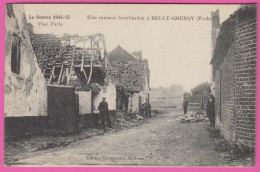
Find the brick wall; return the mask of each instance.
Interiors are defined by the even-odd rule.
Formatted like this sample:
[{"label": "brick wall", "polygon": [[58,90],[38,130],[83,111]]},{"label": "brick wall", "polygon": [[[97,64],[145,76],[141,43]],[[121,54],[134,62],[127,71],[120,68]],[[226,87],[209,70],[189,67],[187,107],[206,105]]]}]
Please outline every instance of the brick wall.
[{"label": "brick wall", "polygon": [[255,144],[255,128],[256,106],[256,46],[256,35],[257,37],[256,28],[257,24],[256,23],[256,19],[252,19],[250,20],[237,20],[235,31],[235,49],[236,47],[235,56],[235,79],[236,85],[235,98],[236,128],[236,132],[237,142],[253,147]]},{"label": "brick wall", "polygon": [[220,130],[223,136],[228,140],[235,140],[235,111],[234,107],[235,85],[235,80],[234,75],[235,77],[234,68],[235,70],[234,61],[234,45],[233,41],[232,41],[223,59],[219,65],[219,66],[215,72],[214,78],[215,82],[215,87],[216,95],[215,93],[216,117],[216,125]]},{"label": "brick wall", "polygon": [[[239,143],[247,146],[253,148],[255,147],[255,130],[256,108],[256,45],[257,31],[256,14],[256,6],[252,5],[241,6],[241,8],[227,20],[235,22],[226,22],[220,34],[220,39],[219,44],[221,45],[229,41],[230,43],[227,48],[222,49],[223,52],[216,54],[215,59],[213,57],[213,78],[215,86],[215,95],[216,123],[216,127],[220,129],[222,135],[228,140],[234,143]],[[234,28],[234,32],[229,32],[227,31]],[[223,39],[228,37],[230,39]]]}]

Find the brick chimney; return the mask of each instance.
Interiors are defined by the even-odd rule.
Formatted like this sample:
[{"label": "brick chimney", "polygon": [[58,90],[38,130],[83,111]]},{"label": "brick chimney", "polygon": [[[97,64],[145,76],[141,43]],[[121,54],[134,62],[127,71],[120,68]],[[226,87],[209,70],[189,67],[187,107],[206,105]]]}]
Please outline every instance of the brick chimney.
[{"label": "brick chimney", "polygon": [[212,23],[211,38],[211,56],[213,56],[213,54],[215,47],[216,43],[216,39],[217,39],[220,28],[220,24],[219,9],[215,10],[217,11],[212,11],[211,14]]},{"label": "brick chimney", "polygon": [[30,37],[33,35],[33,25],[30,23],[28,23],[27,26],[28,26],[28,30]]},{"label": "brick chimney", "polygon": [[138,51],[135,51],[131,53],[137,60],[142,60],[142,50]]},{"label": "brick chimney", "polygon": [[[216,44],[216,42],[220,29],[220,24],[219,9],[215,10],[217,11],[212,11],[211,14],[212,27],[211,34],[211,57],[209,58],[212,58]],[[215,97],[215,83],[213,77],[213,66],[211,66],[211,78],[210,76],[211,90],[212,93]]]}]

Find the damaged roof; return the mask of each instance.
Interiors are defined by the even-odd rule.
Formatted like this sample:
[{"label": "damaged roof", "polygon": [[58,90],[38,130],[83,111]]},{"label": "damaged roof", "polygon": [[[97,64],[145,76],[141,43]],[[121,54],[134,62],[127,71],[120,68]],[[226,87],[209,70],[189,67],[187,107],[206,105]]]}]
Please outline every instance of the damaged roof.
[{"label": "damaged roof", "polygon": [[46,68],[54,66],[57,61],[57,58],[56,58],[59,54],[59,53],[61,46],[61,40],[56,37],[55,35],[51,34],[32,34],[31,36],[31,40],[33,48],[34,51],[40,68],[42,71],[43,73]]},{"label": "damaged roof", "polygon": [[118,46],[108,54],[107,59],[108,57],[108,78],[114,82],[118,86],[124,87],[129,91],[135,91],[137,92],[143,90],[145,86],[146,82],[147,73],[149,72],[146,68],[145,64],[149,62],[148,61],[138,60],[132,55],[125,50],[120,46]]}]

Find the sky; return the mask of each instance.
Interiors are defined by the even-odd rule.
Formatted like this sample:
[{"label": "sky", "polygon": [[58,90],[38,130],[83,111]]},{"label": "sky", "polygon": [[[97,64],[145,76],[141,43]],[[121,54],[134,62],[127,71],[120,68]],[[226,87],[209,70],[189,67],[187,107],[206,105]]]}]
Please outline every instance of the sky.
[{"label": "sky", "polygon": [[[138,50],[142,50],[143,55],[143,59],[148,59],[150,71],[150,87],[168,87],[174,84],[182,85],[185,91],[189,91],[197,85],[204,82],[210,82],[211,70],[210,62],[211,58],[211,12],[219,9],[220,17],[220,23],[226,20],[239,6],[230,4],[222,5],[214,5],[161,4],[65,4],[24,4],[27,21],[34,25],[34,33],[38,33],[42,34],[51,33],[57,35],[63,35],[63,33],[86,35],[98,33],[104,34],[107,46],[107,50],[111,51],[119,45],[129,52]],[[53,19],[53,15],[62,15],[64,19]],[[127,19],[129,16],[136,17],[136,21]],[[163,18],[170,17],[170,20],[162,20]],[[101,19],[105,17],[111,17],[111,19]],[[43,25],[48,22],[48,26]]]}]

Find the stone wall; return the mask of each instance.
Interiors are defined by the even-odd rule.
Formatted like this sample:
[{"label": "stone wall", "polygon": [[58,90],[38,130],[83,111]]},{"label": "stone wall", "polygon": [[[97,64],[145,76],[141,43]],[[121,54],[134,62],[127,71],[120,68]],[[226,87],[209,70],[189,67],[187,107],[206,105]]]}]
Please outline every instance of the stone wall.
[{"label": "stone wall", "polygon": [[[5,35],[5,86],[4,109],[5,117],[13,117],[36,116],[47,116],[47,97],[46,82],[37,62],[32,47],[29,35],[28,28],[25,17],[23,5],[21,4],[8,4],[6,8],[5,27],[6,34]],[[20,41],[17,44],[18,50],[14,49],[15,39]],[[17,59],[14,59],[14,50],[17,54]],[[14,65],[14,60],[16,62]],[[18,60],[19,53],[20,55]],[[16,70],[13,68],[16,67]]]}]

